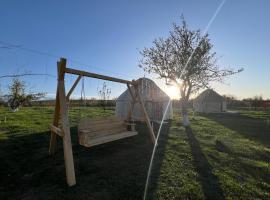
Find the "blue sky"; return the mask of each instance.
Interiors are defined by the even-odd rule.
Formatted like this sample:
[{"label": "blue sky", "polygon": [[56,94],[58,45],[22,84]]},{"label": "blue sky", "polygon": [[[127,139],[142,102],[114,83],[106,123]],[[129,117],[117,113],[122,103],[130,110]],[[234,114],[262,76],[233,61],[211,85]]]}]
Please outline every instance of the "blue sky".
[{"label": "blue sky", "polygon": [[[190,28],[204,30],[210,19],[221,2],[220,0],[195,1],[181,0],[174,1],[170,0],[140,1],[60,1],[28,1],[1,0],[0,5],[0,41],[19,45],[21,48],[2,48],[7,46],[0,42],[0,75],[7,74],[21,73],[28,71],[35,73],[47,73],[56,75],[56,61],[59,56],[68,58],[68,66],[80,69],[127,79],[135,79],[143,76],[154,77],[144,73],[137,65],[140,58],[139,50],[145,47],[150,47],[153,40],[158,37],[166,37],[174,22],[179,23],[181,14],[183,14]],[[227,79],[225,85],[219,84],[212,85],[220,94],[232,94],[239,98],[261,95],[266,98],[270,98],[270,81],[268,77],[270,73],[269,61],[270,55],[270,44],[269,40],[270,30],[270,2],[266,0],[240,0],[236,1],[227,0],[210,27],[208,32],[214,45],[214,49],[220,57],[219,62],[220,66],[239,67],[244,67],[245,71],[238,75]],[[56,89],[56,77],[28,77],[24,78],[31,91],[46,91],[49,96],[54,96]],[[95,79],[85,79],[86,96],[97,96],[97,88],[101,86],[103,82]],[[112,96],[116,97],[125,89],[124,85],[113,83],[108,83],[112,90]],[[1,91],[6,92],[9,79],[0,79]],[[52,56],[22,50],[22,48],[35,50],[52,54]],[[67,76],[66,82],[68,87],[75,80],[76,76]],[[80,94],[80,86],[75,92],[75,97]],[[167,89],[161,81],[157,81],[163,89]]]}]

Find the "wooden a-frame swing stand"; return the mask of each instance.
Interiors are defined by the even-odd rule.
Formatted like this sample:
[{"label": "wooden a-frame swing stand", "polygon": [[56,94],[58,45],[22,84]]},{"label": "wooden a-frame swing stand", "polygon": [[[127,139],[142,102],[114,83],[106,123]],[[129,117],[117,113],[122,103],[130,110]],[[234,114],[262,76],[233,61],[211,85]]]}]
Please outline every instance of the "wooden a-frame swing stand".
[{"label": "wooden a-frame swing stand", "polygon": [[[145,121],[149,130],[151,140],[154,144],[156,139],[147,113],[142,98],[138,89],[139,84],[140,86],[140,81],[136,81],[134,80],[130,81],[102,75],[79,70],[68,68],[66,66],[66,58],[61,58],[57,63],[58,75],[56,96],[55,109],[53,118],[53,122],[51,126],[51,137],[49,150],[49,154],[51,155],[55,154],[56,150],[57,142],[57,136],[60,136],[63,140],[63,145],[64,157],[66,173],[66,180],[68,185],[72,186],[76,184],[76,180],[74,166],[72,146],[70,131],[70,127],[68,115],[68,107],[69,99],[72,93],[83,76],[88,77],[100,79],[126,84],[128,88],[132,98],[132,102],[130,110],[129,109],[127,120],[130,120],[132,115],[132,111],[137,100],[138,99]],[[66,95],[65,88],[65,74],[71,74],[78,75],[76,80],[67,94]],[[132,85],[134,88],[134,94],[131,89]]]}]

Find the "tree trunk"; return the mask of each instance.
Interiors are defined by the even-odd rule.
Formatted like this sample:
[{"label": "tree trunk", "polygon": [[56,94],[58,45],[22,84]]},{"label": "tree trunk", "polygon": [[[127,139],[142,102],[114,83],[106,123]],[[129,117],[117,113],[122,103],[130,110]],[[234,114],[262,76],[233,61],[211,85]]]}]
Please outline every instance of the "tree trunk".
[{"label": "tree trunk", "polygon": [[188,102],[184,99],[182,99],[181,102],[181,111],[183,123],[183,126],[187,127],[191,124],[190,123],[188,116],[187,104]]}]

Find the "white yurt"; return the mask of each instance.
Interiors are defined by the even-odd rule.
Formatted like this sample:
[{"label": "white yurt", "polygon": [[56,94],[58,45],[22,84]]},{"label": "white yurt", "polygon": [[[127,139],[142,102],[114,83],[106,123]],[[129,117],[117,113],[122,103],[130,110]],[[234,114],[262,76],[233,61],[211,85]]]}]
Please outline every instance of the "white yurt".
[{"label": "white yurt", "polygon": [[[168,109],[164,119],[167,120],[172,119],[173,115],[172,102],[171,104],[170,98],[167,94],[160,89],[155,83],[155,82],[147,78],[140,78],[141,83],[142,83],[139,88],[139,91],[141,95],[150,120],[156,122],[160,122],[162,119],[164,113],[169,102],[169,104]],[[128,89],[125,91],[117,98],[116,103],[116,116],[121,119],[125,120],[127,117],[128,112],[131,106],[132,98]],[[144,119],[139,102],[137,100],[134,107],[132,117],[133,120],[138,121],[143,121]],[[134,89],[135,88],[131,87],[132,92],[134,93]]]},{"label": "white yurt", "polygon": [[213,90],[211,89],[207,89],[201,93],[198,97],[194,99],[193,104],[194,111],[202,113],[212,113],[225,112],[227,108],[226,101],[226,99]]}]

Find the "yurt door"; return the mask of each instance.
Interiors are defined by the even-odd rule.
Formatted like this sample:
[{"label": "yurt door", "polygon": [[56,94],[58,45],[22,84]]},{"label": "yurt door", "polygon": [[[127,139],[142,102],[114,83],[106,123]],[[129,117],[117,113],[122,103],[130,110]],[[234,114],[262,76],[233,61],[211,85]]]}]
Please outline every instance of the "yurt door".
[{"label": "yurt door", "polygon": [[160,121],[162,120],[163,110],[163,103],[161,102],[153,102],[153,117],[155,121]]}]

